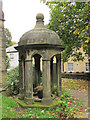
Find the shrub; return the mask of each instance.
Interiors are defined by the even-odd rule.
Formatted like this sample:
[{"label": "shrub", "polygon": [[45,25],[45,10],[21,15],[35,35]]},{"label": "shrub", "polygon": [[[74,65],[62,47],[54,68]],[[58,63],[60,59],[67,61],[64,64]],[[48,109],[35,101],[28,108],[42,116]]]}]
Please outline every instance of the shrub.
[{"label": "shrub", "polygon": [[58,89],[57,85],[54,84],[52,88],[51,87],[52,94],[58,95],[58,91],[57,93]]},{"label": "shrub", "polygon": [[19,67],[17,67],[7,72],[7,80],[8,84],[7,87],[7,91],[8,95],[14,95],[19,93]]},{"label": "shrub", "polygon": [[7,54],[6,52],[6,69],[9,69],[10,67],[10,59],[8,55]]}]

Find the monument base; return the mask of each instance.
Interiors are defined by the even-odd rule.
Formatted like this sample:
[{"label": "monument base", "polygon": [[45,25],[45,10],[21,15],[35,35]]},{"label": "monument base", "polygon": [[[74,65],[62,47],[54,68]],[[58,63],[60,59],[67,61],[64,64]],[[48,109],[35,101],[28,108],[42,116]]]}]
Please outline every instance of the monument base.
[{"label": "monument base", "polygon": [[23,94],[19,94],[18,97],[19,98],[17,99],[24,100],[24,95]]},{"label": "monument base", "polygon": [[[57,105],[58,107],[59,102],[56,100],[51,100],[53,101],[49,104],[48,105],[44,104],[43,103],[43,102],[34,102],[34,104],[30,104],[29,102],[28,104],[24,101],[26,100],[21,100],[17,98],[16,99],[17,102],[21,107],[26,108],[47,108],[45,109],[51,108],[52,109],[56,107]],[[45,103],[46,102],[44,102],[44,103]]]},{"label": "monument base", "polygon": [[52,103],[53,99],[52,101],[52,98],[43,98],[42,101],[43,106],[44,105],[48,105]]},{"label": "monument base", "polygon": [[32,98],[25,97],[24,100],[25,103],[28,104],[34,104],[34,99]]}]

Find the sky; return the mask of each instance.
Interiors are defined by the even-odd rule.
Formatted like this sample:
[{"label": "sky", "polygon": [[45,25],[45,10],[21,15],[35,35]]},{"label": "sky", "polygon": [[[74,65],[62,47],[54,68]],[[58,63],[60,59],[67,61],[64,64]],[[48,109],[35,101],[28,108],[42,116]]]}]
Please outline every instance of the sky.
[{"label": "sky", "polygon": [[49,12],[50,10],[47,5],[46,5],[42,3],[40,3],[40,0],[2,0],[3,2],[3,6],[4,16],[5,20],[4,25],[5,28],[8,28],[12,35],[12,41],[19,42],[20,37],[26,32],[29,30],[33,29],[36,23],[36,17],[37,13],[43,13],[44,15],[44,17],[45,25],[49,23],[50,16]]}]

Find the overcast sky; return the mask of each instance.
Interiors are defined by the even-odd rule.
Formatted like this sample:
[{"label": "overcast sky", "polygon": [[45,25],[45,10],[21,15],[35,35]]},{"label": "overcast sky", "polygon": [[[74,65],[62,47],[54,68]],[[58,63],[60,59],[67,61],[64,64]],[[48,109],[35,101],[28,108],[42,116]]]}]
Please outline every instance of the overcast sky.
[{"label": "overcast sky", "polygon": [[45,24],[48,24],[50,17],[49,13],[49,9],[48,6],[44,5],[46,4],[40,3],[40,0],[3,0],[3,8],[5,19],[6,20],[4,26],[9,29],[12,35],[12,41],[18,42],[20,38],[22,35],[23,34],[29,30],[33,29],[34,25],[35,27],[36,21],[36,17],[37,13],[43,13],[45,17],[44,22],[45,20]]}]

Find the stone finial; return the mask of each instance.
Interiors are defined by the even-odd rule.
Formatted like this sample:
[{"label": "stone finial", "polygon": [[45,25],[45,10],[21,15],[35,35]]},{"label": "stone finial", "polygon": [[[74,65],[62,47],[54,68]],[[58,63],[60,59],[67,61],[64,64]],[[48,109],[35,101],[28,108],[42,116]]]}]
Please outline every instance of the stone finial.
[{"label": "stone finial", "polygon": [[45,16],[41,13],[38,13],[36,17],[37,21],[39,22],[43,21],[44,17]]}]

